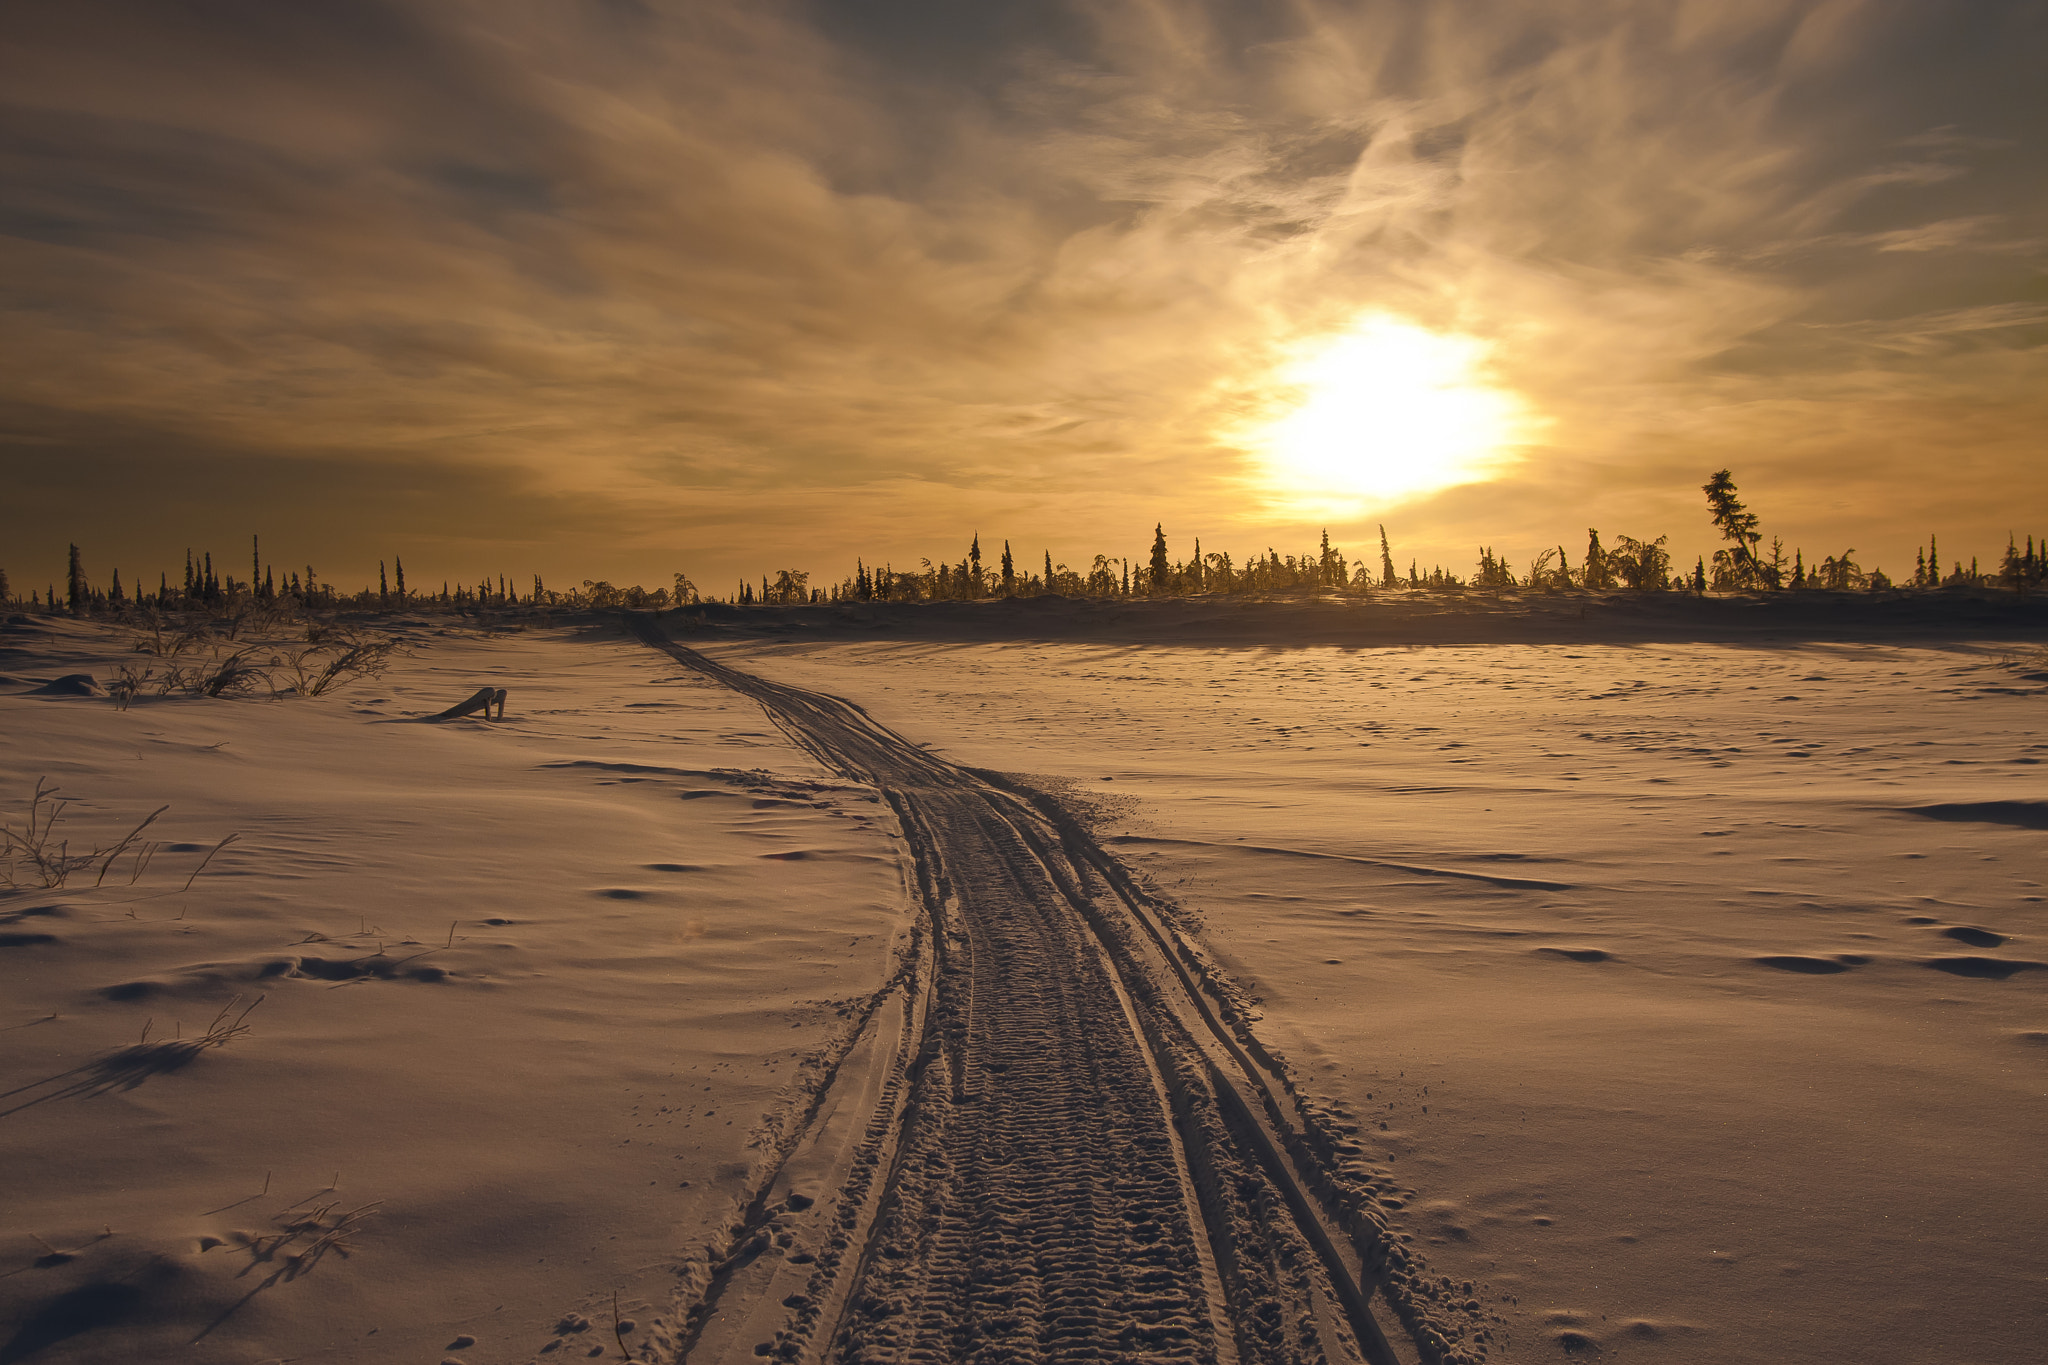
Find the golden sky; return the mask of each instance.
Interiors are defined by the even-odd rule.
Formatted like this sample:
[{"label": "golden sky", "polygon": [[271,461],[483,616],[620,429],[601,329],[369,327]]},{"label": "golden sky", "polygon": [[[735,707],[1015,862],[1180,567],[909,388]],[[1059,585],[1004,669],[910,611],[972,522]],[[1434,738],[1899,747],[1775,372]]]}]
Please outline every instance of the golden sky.
[{"label": "golden sky", "polygon": [[65,542],[80,541],[94,577],[179,568],[188,545],[242,568],[253,531],[273,557],[351,584],[401,554],[415,583],[499,573],[662,583],[679,568],[710,590],[784,566],[836,579],[860,556],[904,566],[1008,539],[1031,561],[1142,552],[1162,520],[1175,549],[1299,550],[1323,527],[1359,550],[1384,521],[1401,555],[1467,572],[1482,542],[1522,565],[1545,545],[1667,533],[1684,562],[1712,545],[1698,484],[1727,465],[1765,527],[1814,558],[1849,547],[1897,576],[1932,530],[1948,554],[1995,556],[2008,532],[2048,531],[2048,21],[2040,4],[1568,0],[1349,4],[882,0],[107,4],[83,0],[0,15],[0,562],[21,586],[60,576]]}]

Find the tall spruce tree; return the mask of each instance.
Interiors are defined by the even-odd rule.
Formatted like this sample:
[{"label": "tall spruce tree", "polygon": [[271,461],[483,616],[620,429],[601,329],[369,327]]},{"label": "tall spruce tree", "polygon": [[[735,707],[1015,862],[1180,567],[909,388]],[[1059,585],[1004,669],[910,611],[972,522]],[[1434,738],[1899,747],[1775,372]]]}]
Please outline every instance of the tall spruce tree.
[{"label": "tall spruce tree", "polygon": [[1762,586],[1779,587],[1783,581],[1777,563],[1766,564],[1756,553],[1761,540],[1758,518],[1738,499],[1730,470],[1723,469],[1714,473],[1702,487],[1707,499],[1712,522],[1732,545],[1729,550],[1716,552],[1717,569],[1724,569],[1727,586],[1742,588]]},{"label": "tall spruce tree", "polygon": [[1010,543],[1005,539],[1000,564],[1002,591],[1006,597],[1014,594],[1016,578],[1013,558]]},{"label": "tall spruce tree", "polygon": [[1149,589],[1152,594],[1157,595],[1165,591],[1170,582],[1171,564],[1163,531],[1163,522],[1155,525],[1155,537],[1151,547],[1149,564],[1150,570]]},{"label": "tall spruce tree", "polygon": [[69,545],[67,576],[67,603],[70,613],[74,616],[85,615],[88,608],[87,591],[79,546],[74,543]]},{"label": "tall spruce tree", "polygon": [[1398,585],[1399,577],[1391,556],[1389,540],[1384,524],[1379,524],[1382,580],[1380,586],[1390,588]]},{"label": "tall spruce tree", "polygon": [[1582,572],[1582,585],[1589,590],[1606,590],[1613,586],[1613,574],[1596,528],[1589,528],[1589,540]]}]

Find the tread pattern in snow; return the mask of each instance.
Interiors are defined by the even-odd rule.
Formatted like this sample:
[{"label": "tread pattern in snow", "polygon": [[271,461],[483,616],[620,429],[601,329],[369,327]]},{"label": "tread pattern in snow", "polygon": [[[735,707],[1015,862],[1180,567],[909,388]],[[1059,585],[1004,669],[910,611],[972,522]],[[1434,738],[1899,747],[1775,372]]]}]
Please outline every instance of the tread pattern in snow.
[{"label": "tread pattern in snow", "polygon": [[1052,820],[1021,792],[930,755],[845,702],[736,671],[669,640],[644,619],[633,624],[647,644],[758,702],[793,740],[828,766],[884,792],[915,855],[932,948],[928,1003],[894,1149],[875,1156],[885,1181],[874,1218],[820,1260],[784,1331],[754,1349],[773,1359],[844,1362],[1190,1361],[1284,1365],[1321,1361],[1478,1360],[1399,1305],[1404,1350],[1393,1350],[1365,1303],[1389,1252],[1368,1223],[1332,1211],[1334,1190],[1271,1086],[1248,1076],[1253,1065],[1190,994],[1187,975],[1160,967],[1167,944],[1152,925],[1150,947],[1119,865],[1069,822]]}]

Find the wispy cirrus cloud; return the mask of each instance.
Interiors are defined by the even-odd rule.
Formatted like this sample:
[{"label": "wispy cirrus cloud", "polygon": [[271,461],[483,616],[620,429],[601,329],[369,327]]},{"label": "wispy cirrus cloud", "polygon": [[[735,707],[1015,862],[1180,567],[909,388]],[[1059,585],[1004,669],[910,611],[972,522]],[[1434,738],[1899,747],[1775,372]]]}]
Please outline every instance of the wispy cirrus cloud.
[{"label": "wispy cirrus cloud", "polygon": [[[670,566],[713,580],[791,555],[834,573],[857,552],[907,559],[942,535],[975,527],[1105,548],[1162,518],[1216,540],[1284,534],[1285,497],[1258,486],[1235,432],[1285,355],[1369,309],[1484,341],[1493,375],[1545,414],[1543,443],[1498,481],[1398,507],[1357,507],[1360,521],[1395,517],[1425,555],[1616,517],[1642,529],[1688,516],[1697,466],[1736,463],[1765,490],[1805,497],[1830,468],[1852,483],[1919,457],[1905,442],[1969,441],[1985,462],[1984,506],[2036,487],[2019,465],[2038,421],[2043,182],[1999,81],[2023,66],[2024,6],[1943,21],[1901,5],[1295,5],[843,6],[790,4],[165,6],[98,3],[11,15],[0,27],[1,258],[0,391],[11,467],[39,469],[10,533],[65,537],[166,458],[211,494],[186,508],[195,534],[294,536],[345,562],[404,539],[414,560],[656,579]],[[1874,486],[1811,515],[1818,532],[1855,517],[1904,530],[1910,497]],[[364,479],[343,520],[316,494],[351,467]],[[125,511],[139,554],[174,540],[137,507]],[[489,516],[447,508],[465,486]],[[1931,416],[1900,423],[1899,393]],[[276,473],[252,492],[250,460]]]}]

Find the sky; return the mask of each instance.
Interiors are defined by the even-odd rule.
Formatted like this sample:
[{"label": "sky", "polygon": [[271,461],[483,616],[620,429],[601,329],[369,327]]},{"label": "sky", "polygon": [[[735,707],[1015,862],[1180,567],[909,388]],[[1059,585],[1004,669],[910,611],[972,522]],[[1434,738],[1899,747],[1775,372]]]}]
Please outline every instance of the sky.
[{"label": "sky", "polygon": [[243,571],[253,533],[270,559],[352,585],[399,555],[416,585],[497,574],[664,585],[680,570],[711,593],[786,566],[836,580],[860,558],[904,568],[1008,540],[1029,563],[1143,555],[1157,523],[1173,549],[1299,552],[1323,529],[1356,554],[1386,526],[1397,555],[1467,573],[1483,544],[1522,566],[1544,546],[1665,533],[1683,563],[1714,545],[1699,484],[1727,466],[1768,536],[1902,574],[1931,531],[1951,559],[2048,525],[2048,6],[1705,0],[1128,0],[487,0],[76,1],[0,9],[0,561],[18,588],[60,579],[70,541],[96,580],[180,571],[189,546]]}]

